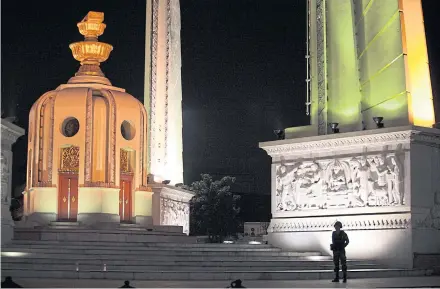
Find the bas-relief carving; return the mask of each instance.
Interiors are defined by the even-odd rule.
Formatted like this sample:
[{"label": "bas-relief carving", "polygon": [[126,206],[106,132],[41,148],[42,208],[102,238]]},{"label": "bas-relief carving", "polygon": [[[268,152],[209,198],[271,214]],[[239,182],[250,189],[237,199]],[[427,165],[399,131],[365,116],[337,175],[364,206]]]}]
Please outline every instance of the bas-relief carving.
[{"label": "bas-relief carving", "polygon": [[440,191],[439,191],[434,194],[434,203],[425,219],[421,222],[419,223],[417,227],[422,228],[426,228],[440,230]]},{"label": "bas-relief carving", "polygon": [[161,208],[161,225],[178,226],[183,226],[183,233],[189,233],[189,205],[190,204],[186,203],[164,198],[161,198],[160,202]]},{"label": "bas-relief carving", "polygon": [[1,152],[1,202],[3,203],[7,203],[9,198],[9,190],[8,192],[9,186],[9,178],[10,176],[9,165],[7,157],[5,156],[3,152]]},{"label": "bas-relief carving", "polygon": [[404,205],[404,195],[402,183],[403,179],[403,171],[400,162],[395,154],[373,155],[348,158],[319,160],[280,164],[276,166],[276,211],[292,211],[318,209],[363,207],[392,206]]}]

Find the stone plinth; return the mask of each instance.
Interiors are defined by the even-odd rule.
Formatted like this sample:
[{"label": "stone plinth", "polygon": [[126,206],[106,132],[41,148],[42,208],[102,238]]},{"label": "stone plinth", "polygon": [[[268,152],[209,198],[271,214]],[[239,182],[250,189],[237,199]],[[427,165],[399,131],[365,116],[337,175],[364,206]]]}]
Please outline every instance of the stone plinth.
[{"label": "stone plinth", "polygon": [[440,130],[409,126],[319,136],[263,143],[259,144],[272,158],[272,218],[269,230],[269,243],[284,249],[300,251],[319,251],[330,255],[331,232],[336,221],[341,221],[350,238],[350,244],[347,248],[347,254],[350,259],[377,260],[397,266],[410,268],[414,266],[414,256],[440,254]]},{"label": "stone plinth", "polygon": [[194,195],[192,192],[176,187],[156,184],[151,186],[153,190],[153,224],[156,226],[164,226],[181,227],[182,232],[189,235],[189,225],[190,211],[189,202]]},{"label": "stone plinth", "polygon": [[25,130],[4,119],[1,119],[1,209],[2,213],[1,218],[1,236],[2,234],[1,243],[2,244],[9,242],[13,237],[13,232],[14,224],[9,209],[11,199],[12,185],[12,160],[13,162],[12,146],[20,136],[24,135]]}]

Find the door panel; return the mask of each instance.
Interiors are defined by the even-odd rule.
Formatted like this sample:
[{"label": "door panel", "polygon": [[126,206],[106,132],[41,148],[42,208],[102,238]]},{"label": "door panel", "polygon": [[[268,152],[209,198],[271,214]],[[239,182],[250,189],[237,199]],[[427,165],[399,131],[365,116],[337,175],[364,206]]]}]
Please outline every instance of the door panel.
[{"label": "door panel", "polygon": [[119,205],[119,213],[121,221],[122,222],[131,222],[132,208],[132,176],[126,175],[121,175],[120,182]]},{"label": "door panel", "polygon": [[59,179],[58,202],[58,221],[71,221],[73,222],[77,220],[78,206],[78,174],[60,174]]}]

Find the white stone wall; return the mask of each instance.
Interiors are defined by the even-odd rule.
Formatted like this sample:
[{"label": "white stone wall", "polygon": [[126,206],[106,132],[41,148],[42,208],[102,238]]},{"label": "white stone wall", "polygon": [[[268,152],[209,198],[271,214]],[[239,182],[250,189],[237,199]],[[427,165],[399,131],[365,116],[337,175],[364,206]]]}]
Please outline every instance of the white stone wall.
[{"label": "white stone wall", "polygon": [[406,267],[412,267],[413,253],[440,253],[440,238],[437,225],[440,219],[440,192],[438,196],[438,206],[435,200],[435,192],[440,190],[440,152],[440,130],[413,127],[400,127],[340,134],[264,143],[259,145],[272,156],[272,218],[269,230],[269,240],[273,245],[292,250],[309,251],[318,251],[330,254],[329,246],[334,223],[338,220],[342,222],[350,237],[350,244],[346,252],[351,259],[371,259]]}]

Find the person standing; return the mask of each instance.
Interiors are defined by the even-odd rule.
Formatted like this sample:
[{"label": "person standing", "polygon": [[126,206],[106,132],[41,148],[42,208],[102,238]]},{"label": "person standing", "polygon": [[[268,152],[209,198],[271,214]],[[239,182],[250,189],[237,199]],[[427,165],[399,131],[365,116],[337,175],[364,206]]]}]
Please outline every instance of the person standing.
[{"label": "person standing", "polygon": [[343,282],[346,283],[347,281],[347,269],[346,256],[345,247],[349,244],[349,240],[348,235],[342,230],[342,223],[338,220],[334,225],[335,231],[332,232],[332,240],[331,249],[333,252],[333,257],[335,277],[331,282],[339,282],[339,262],[342,266],[343,278]]}]

